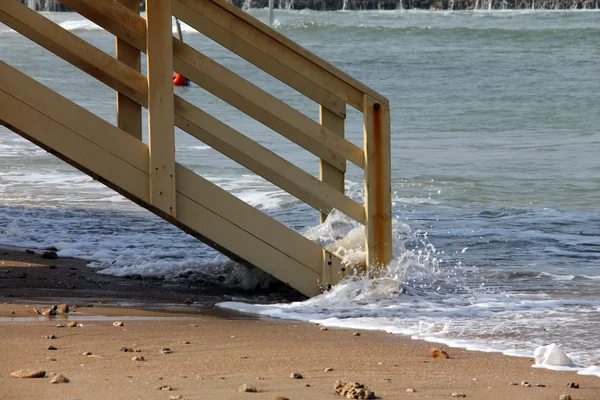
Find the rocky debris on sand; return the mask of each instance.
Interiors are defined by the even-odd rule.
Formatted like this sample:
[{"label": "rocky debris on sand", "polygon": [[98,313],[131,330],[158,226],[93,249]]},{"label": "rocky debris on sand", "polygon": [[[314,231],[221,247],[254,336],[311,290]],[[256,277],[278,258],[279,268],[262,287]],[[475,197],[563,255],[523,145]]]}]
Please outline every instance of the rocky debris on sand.
[{"label": "rocky debris on sand", "polygon": [[326,368],[325,367],[324,372],[329,372],[333,371],[333,368]]},{"label": "rocky debris on sand", "polygon": [[538,383],[533,386],[537,387],[543,387],[547,386],[544,384]]},{"label": "rocky debris on sand", "polygon": [[82,353],[83,354],[81,355],[88,356],[92,355],[92,352],[88,352],[90,351]]},{"label": "rocky debris on sand", "polygon": [[11,311],[10,314],[12,315],[16,315],[16,312],[15,311]]},{"label": "rocky debris on sand", "polygon": [[64,328],[67,326],[63,324],[58,324],[57,323],[56,328]]},{"label": "rocky debris on sand", "polygon": [[452,395],[452,397],[462,398],[466,398],[467,397],[466,394],[457,392],[453,392]]},{"label": "rocky debris on sand", "polygon": [[239,387],[238,391],[243,392],[250,392],[254,393],[258,392],[257,388],[256,387],[245,384],[244,384]]},{"label": "rocky debris on sand", "polygon": [[326,331],[329,329],[326,327],[320,327],[320,330],[322,331]]},{"label": "rocky debris on sand", "polygon": [[77,327],[78,323],[75,321],[71,321],[66,325],[69,327]]},{"label": "rocky debris on sand", "polygon": [[69,308],[68,304],[62,303],[64,304],[58,304],[60,305],[56,306],[56,313],[60,314],[69,313]]},{"label": "rocky debris on sand", "polygon": [[155,389],[163,391],[172,391],[175,389],[169,385],[161,385],[163,386],[159,386],[155,387]]},{"label": "rocky debris on sand", "polygon": [[570,394],[564,394],[559,397],[559,400],[572,400],[572,396],[571,398]]},{"label": "rocky debris on sand", "polygon": [[569,382],[567,385],[567,387],[572,388],[579,388],[579,384],[574,382]]},{"label": "rocky debris on sand", "polygon": [[511,382],[509,385],[517,386],[520,385],[516,382]]},{"label": "rocky debris on sand", "polygon": [[56,252],[52,251],[47,251],[49,252],[44,252],[41,256],[42,259],[57,259],[58,257]]},{"label": "rocky debris on sand", "polygon": [[434,359],[441,358],[447,359],[449,358],[449,354],[445,351],[438,348],[430,348],[429,351],[429,357]]},{"label": "rocky debris on sand", "polygon": [[355,332],[354,331],[353,336],[361,336],[361,333],[359,332]]},{"label": "rocky debris on sand", "polygon": [[526,382],[525,380],[521,382],[521,386],[527,387],[531,387],[531,385],[527,380]]},{"label": "rocky debris on sand", "polygon": [[417,391],[413,388],[408,388],[407,387],[406,392],[411,392],[413,393]]},{"label": "rocky debris on sand", "polygon": [[307,383],[306,382],[305,387],[307,387],[307,388],[311,387],[311,385]]},{"label": "rocky debris on sand", "polygon": [[303,375],[298,372],[293,372],[290,374],[290,378],[295,379],[303,379]]},{"label": "rocky debris on sand", "polygon": [[50,381],[51,384],[66,383],[68,383],[70,380],[65,376],[61,374],[56,374],[58,375],[53,376],[51,380]]},{"label": "rocky debris on sand", "polygon": [[45,316],[52,316],[56,315],[57,306],[56,305],[50,306],[52,307],[42,309],[41,313],[37,308],[34,308],[34,312],[40,313]]},{"label": "rocky debris on sand", "polygon": [[289,398],[281,396],[275,396],[275,394],[272,398],[272,400],[289,400]]},{"label": "rocky debris on sand", "polygon": [[169,397],[169,400],[185,400],[183,396],[181,395],[173,395]]},{"label": "rocky debris on sand", "polygon": [[374,399],[375,395],[374,392],[370,391],[368,387],[360,383],[356,382],[346,381],[348,382],[336,381],[334,388],[336,393],[343,397],[350,399]]},{"label": "rocky debris on sand", "polygon": [[165,347],[160,350],[161,355],[162,354],[172,354],[172,350],[170,348],[166,347]]},{"label": "rocky debris on sand", "polygon": [[134,349],[129,347],[125,347],[125,346],[120,349],[121,352],[134,352]]},{"label": "rocky debris on sand", "polygon": [[57,350],[57,348],[55,346],[51,345],[46,349],[51,350]]},{"label": "rocky debris on sand", "polygon": [[54,335],[48,335],[43,337],[46,339],[54,339],[58,338]]},{"label": "rocky debris on sand", "polygon": [[57,359],[52,357],[48,357],[47,360],[50,361],[57,361]]},{"label": "rocky debris on sand", "polygon": [[46,371],[42,370],[25,369],[23,370],[16,371],[11,373],[11,377],[18,378],[44,378],[46,375]]},{"label": "rocky debris on sand", "polygon": [[136,356],[131,359],[134,361],[145,361],[145,358],[142,356]]},{"label": "rocky debris on sand", "polygon": [[124,323],[120,321],[115,321],[114,323],[113,321],[113,326],[117,327],[121,327],[124,326]]}]

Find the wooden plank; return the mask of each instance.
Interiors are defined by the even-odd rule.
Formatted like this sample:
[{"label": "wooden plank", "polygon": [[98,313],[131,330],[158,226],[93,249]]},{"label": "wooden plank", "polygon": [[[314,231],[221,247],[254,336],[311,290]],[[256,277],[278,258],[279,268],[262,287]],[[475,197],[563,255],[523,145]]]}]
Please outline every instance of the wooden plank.
[{"label": "wooden plank", "polygon": [[[94,0],[63,0],[62,2],[78,13],[96,23],[116,36],[140,50],[145,52],[145,19],[134,13],[116,2],[108,1],[98,2]],[[249,61],[263,65],[266,71],[274,76],[282,76],[287,84],[304,94],[318,103],[323,104],[335,112],[341,113],[344,105],[343,101],[296,72],[291,68],[285,66],[277,61],[266,56],[257,49],[258,53],[251,49],[243,49],[246,58],[250,57]],[[227,30],[220,27],[207,19],[205,28],[210,32],[216,30],[221,36],[228,37],[230,41],[235,41],[234,35],[228,34]],[[175,10],[180,5],[174,5]]]},{"label": "wooden plank", "polygon": [[298,72],[297,66],[286,64],[265,52],[259,45],[241,41],[239,37],[229,30],[227,26],[223,26],[212,20],[212,16],[199,13],[176,0],[173,4],[173,14],[181,20],[217,42],[291,87],[318,103],[326,106],[330,109],[340,113],[345,101]]},{"label": "wooden plank", "polygon": [[364,165],[364,155],[362,149],[318,123],[256,86],[182,42],[174,39],[175,69],[191,80],[235,107],[321,158],[337,168],[345,172],[345,158],[361,167]]},{"label": "wooden plank", "polygon": [[150,157],[150,194],[151,204],[172,216],[176,216],[175,163],[174,112],[173,85],[172,80],[173,72],[171,10],[171,0],[146,0],[147,32],[147,39],[146,43],[147,53],[148,97],[148,138]]},{"label": "wooden plank", "polygon": [[[246,22],[235,14],[226,10],[211,0],[173,0],[174,7],[173,14],[187,22],[184,18],[194,13],[198,14],[210,20],[215,24],[227,30],[236,39],[231,50],[245,58],[239,51],[243,48],[252,47],[260,51],[272,60],[275,60],[293,70],[345,102],[360,110],[362,103],[362,92],[358,90],[316,64]],[[203,33],[204,25],[189,24]],[[219,43],[222,39],[215,36],[207,35]],[[179,4],[185,6],[189,11],[185,13]],[[281,80],[286,79],[281,76],[274,76]]]},{"label": "wooden plank", "polygon": [[4,2],[0,11],[0,21],[20,33],[97,79],[134,100],[140,102],[140,92],[143,98],[147,96],[147,83],[145,77],[133,69],[125,65],[34,11],[15,1]]},{"label": "wooden plank", "polygon": [[364,172],[365,176],[365,182],[364,199],[366,211],[366,226],[365,230],[367,258],[368,264],[371,270],[377,270],[388,265],[392,258],[391,209],[391,172],[390,119],[389,108],[366,94],[364,100],[364,129],[365,155],[366,163]]},{"label": "wooden plank", "polygon": [[334,207],[362,224],[365,220],[364,207],[348,197],[343,193],[326,184],[250,139],[181,98],[176,97],[175,106],[177,117],[177,125],[195,137],[232,159],[320,211],[328,214]]},{"label": "wooden plank", "polygon": [[[341,193],[345,193],[345,168],[341,169],[336,168],[321,158],[320,163],[320,179],[333,188]],[[333,112],[322,106],[319,107],[320,121],[321,125],[331,131],[343,138],[345,129],[345,119]],[[321,223],[325,222],[325,220],[328,214],[322,212],[320,218]],[[364,154],[361,150],[361,155],[364,162]]]},{"label": "wooden plank", "polygon": [[320,293],[318,282],[320,275],[304,266],[277,249],[260,240],[219,215],[212,212],[183,194],[178,193],[177,199],[178,217],[186,226],[203,233],[206,238],[215,242],[221,246],[239,256],[251,264],[261,266],[259,267],[307,296],[314,296]]},{"label": "wooden plank", "polygon": [[383,103],[387,103],[387,99],[380,94],[334,66],[296,43],[274,29],[258,20],[242,10],[236,7],[230,1],[216,0],[209,0],[259,31],[270,38],[280,43],[291,51],[295,52],[308,61],[322,68],[322,69],[336,78],[346,83],[357,91],[368,95]]},{"label": "wooden plank", "polygon": [[[76,131],[70,129],[64,125],[7,93],[4,89],[0,89],[0,118],[17,129],[26,133],[38,142],[42,143],[75,162],[84,165],[95,173],[101,179],[107,180],[118,186],[126,189],[141,199],[147,199],[148,177],[146,173],[86,138]],[[140,150],[131,146],[129,150],[134,151]]]},{"label": "wooden plank", "polygon": [[[133,0],[119,0],[115,1],[97,0],[60,0],[61,3],[110,32],[120,39],[134,47],[145,52],[146,44],[145,32],[146,28],[146,20],[139,15],[139,1]],[[136,4],[133,3],[137,3],[138,12],[134,11]],[[140,36],[139,32],[144,32],[144,36]]]},{"label": "wooden plank", "polygon": [[[128,133],[139,140],[142,140],[142,107],[137,103],[121,93],[116,92],[117,110],[117,126],[122,130]],[[117,37],[116,40],[116,58],[128,66],[139,72],[141,69],[141,60],[140,51],[125,41]],[[134,12],[139,13],[140,8],[140,4],[139,0],[117,0],[122,4]]]},{"label": "wooden plank", "polygon": [[190,170],[178,164],[177,171],[177,188],[178,192],[195,201],[215,213],[232,222],[237,226],[263,241],[276,248],[301,264],[317,273],[321,273],[321,247],[250,205],[232,195],[211,182],[201,177]]},{"label": "wooden plank", "polygon": [[134,138],[127,135],[113,125],[67,99],[45,86],[5,63],[0,60],[0,88],[29,106],[34,108],[40,112],[55,119],[72,131],[77,132],[88,140],[110,151],[120,159],[125,160],[136,168],[148,173],[148,161],[147,146]]}]

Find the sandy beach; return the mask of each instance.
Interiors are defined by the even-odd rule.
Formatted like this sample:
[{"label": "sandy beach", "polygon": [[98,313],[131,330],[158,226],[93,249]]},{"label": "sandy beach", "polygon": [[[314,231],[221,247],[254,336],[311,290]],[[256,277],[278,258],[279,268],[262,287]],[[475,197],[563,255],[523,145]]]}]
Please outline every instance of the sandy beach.
[{"label": "sandy beach", "polygon": [[[255,318],[214,308],[214,302],[232,295],[220,293],[218,288],[202,288],[167,284],[163,282],[100,276],[87,266],[85,261],[70,259],[42,259],[39,254],[27,254],[22,250],[0,250],[0,335],[3,352],[0,364],[0,399],[183,399],[277,399],[341,399],[334,391],[335,381],[356,381],[367,385],[379,399],[452,398],[453,393],[464,393],[468,399],[557,399],[567,392],[574,399],[600,399],[600,378],[532,368],[533,360],[450,348],[382,332],[333,329],[323,330],[315,324]],[[38,315],[35,311],[59,303],[70,304],[70,313],[53,316]],[[11,377],[10,373],[24,369],[44,370],[47,378],[18,379]],[[432,346],[449,352],[450,359],[430,359],[427,353]],[[64,374],[70,383],[50,384],[52,373]],[[256,387],[257,393],[239,392],[242,384]],[[303,375],[302,379],[289,378],[294,371]],[[579,383],[579,389],[566,387],[569,382]],[[77,327],[66,327],[72,321],[77,321]],[[530,382],[531,387],[521,386],[522,381]],[[141,351],[124,353],[123,348]],[[134,357],[143,357],[145,361],[135,361]],[[113,326],[119,320],[124,326]]]}]

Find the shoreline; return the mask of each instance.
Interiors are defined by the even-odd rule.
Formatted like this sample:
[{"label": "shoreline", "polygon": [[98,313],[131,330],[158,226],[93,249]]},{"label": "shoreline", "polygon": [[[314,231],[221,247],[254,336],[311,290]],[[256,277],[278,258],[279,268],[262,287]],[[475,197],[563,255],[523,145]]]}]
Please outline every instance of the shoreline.
[{"label": "shoreline", "polygon": [[[270,399],[281,396],[293,399],[341,399],[332,389],[337,380],[352,380],[365,384],[382,399],[435,397],[450,398],[453,393],[465,393],[469,398],[520,399],[556,398],[568,392],[575,400],[600,398],[600,381],[597,377],[530,367],[533,359],[453,348],[378,331],[329,328],[325,331],[313,323],[279,320],[244,314],[215,307],[214,303],[236,296],[224,295],[198,296],[198,289],[180,286],[175,290],[165,290],[161,283],[111,277],[101,284],[85,280],[89,276],[99,275],[81,259],[42,259],[39,255],[5,249],[0,252],[0,325],[5,351],[0,366],[0,400],[55,398],[115,399],[168,399],[171,394],[185,399],[204,398],[227,399]],[[13,379],[9,374],[27,367],[65,374],[72,382],[52,386],[47,379]],[[72,313],[50,317],[33,314],[33,307],[42,304],[55,304],[59,301],[79,305]],[[119,352],[122,346],[141,347],[145,362],[132,361],[135,354]],[[448,352],[451,359],[429,359],[429,347],[437,347]],[[194,293],[205,302],[186,305],[179,300]],[[256,386],[259,393],[242,393],[237,390],[243,384]],[[73,319],[84,326],[74,328],[57,328],[56,324],[65,324]],[[166,393],[155,388],[167,384],[177,389]],[[302,380],[289,379],[294,370],[304,375]],[[580,389],[567,389],[568,382],[579,382]],[[169,347],[174,354],[160,354],[161,347]],[[66,287],[66,278],[75,279],[73,288]],[[120,319],[125,327],[114,327],[112,323]],[[44,339],[49,334],[57,335],[57,340]],[[526,380],[534,387],[520,386]],[[46,350],[51,343],[57,350]],[[99,393],[99,385],[105,389]]]}]

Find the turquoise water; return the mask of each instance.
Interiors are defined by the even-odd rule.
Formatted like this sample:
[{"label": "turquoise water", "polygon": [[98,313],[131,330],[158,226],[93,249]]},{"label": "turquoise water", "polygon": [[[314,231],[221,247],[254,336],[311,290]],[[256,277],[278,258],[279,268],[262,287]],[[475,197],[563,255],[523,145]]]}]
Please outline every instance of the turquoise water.
[{"label": "turquoise water", "polygon": [[[515,344],[523,348],[558,341],[584,366],[600,362],[600,341],[595,333],[600,329],[600,155],[600,14],[596,12],[505,11],[489,12],[276,12],[276,29],[389,98],[392,106],[392,153],[394,217],[410,226],[410,233],[403,233],[407,250],[416,255],[400,282],[414,295],[424,296],[438,310],[447,310],[457,330],[445,330],[446,337],[461,337],[502,350]],[[36,247],[55,245],[63,254],[85,258],[105,273],[120,275],[135,273],[173,280],[208,280],[246,288],[269,286],[270,278],[230,263],[182,233],[0,127],[0,243]],[[177,160],[301,232],[318,223],[318,215],[289,196],[185,134],[177,132]],[[0,25],[0,58],[107,120],[115,123],[113,92],[26,39]],[[177,93],[315,175],[319,169],[316,158],[197,87],[177,88]],[[185,41],[317,120],[317,105],[184,25]],[[114,53],[114,37],[75,15],[46,13],[48,17],[107,52]],[[347,123],[347,138],[362,146],[362,115],[350,108]],[[353,195],[360,197],[361,171],[351,168],[346,176]],[[498,312],[482,314],[472,309],[464,321],[462,306],[497,304]],[[428,311],[413,303],[410,323],[428,322]],[[266,10],[250,10],[253,15],[266,21]],[[502,299],[528,298],[517,306]]]}]

